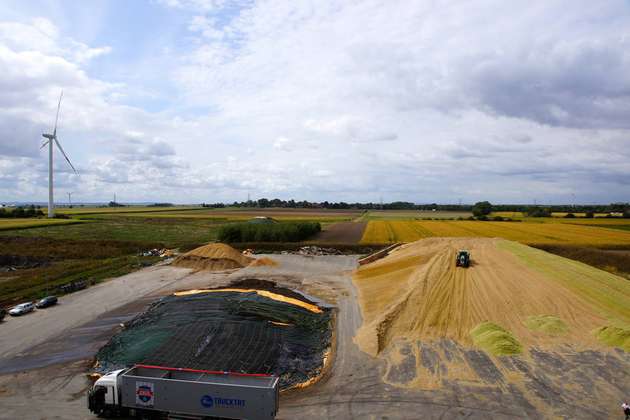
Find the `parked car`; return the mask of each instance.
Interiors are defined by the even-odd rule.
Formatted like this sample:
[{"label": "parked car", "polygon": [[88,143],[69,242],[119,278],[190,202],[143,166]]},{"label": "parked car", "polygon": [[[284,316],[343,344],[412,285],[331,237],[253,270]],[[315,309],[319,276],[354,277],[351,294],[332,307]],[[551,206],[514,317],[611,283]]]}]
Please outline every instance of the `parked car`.
[{"label": "parked car", "polygon": [[2,321],[6,315],[7,311],[3,308],[0,308],[0,321]]},{"label": "parked car", "polygon": [[32,302],[27,302],[18,305],[14,307],[9,310],[9,314],[12,316],[16,316],[25,314],[30,312],[34,310],[35,306]]},{"label": "parked car", "polygon": [[39,301],[36,305],[37,309],[45,308],[57,304],[58,300],[56,296],[47,296]]}]

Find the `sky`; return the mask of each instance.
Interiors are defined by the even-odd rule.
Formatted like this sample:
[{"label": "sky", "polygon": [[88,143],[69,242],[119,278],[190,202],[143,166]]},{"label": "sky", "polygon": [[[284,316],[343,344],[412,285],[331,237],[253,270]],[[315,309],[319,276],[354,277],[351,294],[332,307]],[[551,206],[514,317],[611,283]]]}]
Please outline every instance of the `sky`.
[{"label": "sky", "polygon": [[57,136],[80,175],[75,174],[55,149],[55,201],[66,202],[70,191],[74,202],[106,202],[117,196],[118,201],[191,203],[243,201],[260,197],[318,201],[397,201],[452,203],[464,202],[585,204],[630,201],[630,0],[470,0],[360,0],[264,0],[112,0],[108,1],[0,0],[0,201],[47,201],[47,149],[41,149],[42,133],[52,131],[59,94],[64,90]]}]

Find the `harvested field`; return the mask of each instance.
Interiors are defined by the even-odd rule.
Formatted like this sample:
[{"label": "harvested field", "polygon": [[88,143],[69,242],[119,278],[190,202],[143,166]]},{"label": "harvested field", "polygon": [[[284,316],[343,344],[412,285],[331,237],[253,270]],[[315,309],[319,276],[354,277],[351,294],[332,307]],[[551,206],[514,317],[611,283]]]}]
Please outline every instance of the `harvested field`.
[{"label": "harvested field", "polygon": [[[136,363],[142,363],[166,366],[247,373],[262,373],[279,375],[282,389],[297,386],[318,376],[322,370],[331,339],[331,314],[329,309],[322,309],[290,290],[287,297],[282,288],[250,289],[231,287],[212,290],[195,290],[166,297],[153,304],[145,313],[136,318],[122,331],[112,338],[108,344],[100,350],[97,356],[101,369],[107,371]],[[258,283],[250,281],[241,283],[242,287]]]},{"label": "harvested field", "polygon": [[367,225],[367,222],[341,222],[339,223],[335,223],[327,227],[313,238],[310,242],[321,243],[348,244],[355,244],[359,242],[363,236],[364,231]]},{"label": "harvested field", "polygon": [[460,211],[438,211],[418,210],[414,211],[410,210],[371,210],[364,217],[368,220],[411,220],[432,218],[433,219],[447,219],[466,218],[472,216],[472,212]]},{"label": "harvested field", "polygon": [[227,245],[219,243],[213,243],[192,250],[176,258],[172,264],[179,267],[190,268],[197,270],[207,270],[214,271],[241,268],[250,264],[254,260],[246,256],[237,250]]},{"label": "harvested field", "polygon": [[361,240],[361,244],[408,242],[431,237],[497,237],[528,244],[559,244],[591,246],[612,246],[619,245],[630,246],[630,232],[619,230],[599,227],[561,223],[492,222],[470,221],[370,221]]}]

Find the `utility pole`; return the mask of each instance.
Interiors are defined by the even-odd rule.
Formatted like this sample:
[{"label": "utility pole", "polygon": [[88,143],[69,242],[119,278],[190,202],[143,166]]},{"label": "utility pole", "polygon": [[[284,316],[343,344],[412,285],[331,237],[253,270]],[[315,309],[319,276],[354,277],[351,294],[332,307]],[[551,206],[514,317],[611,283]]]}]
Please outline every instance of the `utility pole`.
[{"label": "utility pole", "polygon": [[72,207],[72,203],[71,199],[73,192],[69,192],[67,193],[68,195],[69,206]]},{"label": "utility pole", "polygon": [[114,193],[114,198],[113,202],[116,203],[117,203],[116,198],[116,193]]}]

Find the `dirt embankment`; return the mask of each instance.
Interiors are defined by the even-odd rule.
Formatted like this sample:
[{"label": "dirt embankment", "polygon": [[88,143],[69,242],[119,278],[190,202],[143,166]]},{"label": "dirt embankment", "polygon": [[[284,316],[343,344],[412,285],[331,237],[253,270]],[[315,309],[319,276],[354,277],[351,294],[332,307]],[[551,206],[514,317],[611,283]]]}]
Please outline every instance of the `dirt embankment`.
[{"label": "dirt embankment", "polygon": [[[526,348],[534,346],[544,348],[567,343],[582,348],[602,348],[592,331],[607,324],[613,318],[626,323],[629,310],[624,312],[622,302],[630,302],[630,284],[621,284],[625,280],[607,273],[592,273],[590,267],[578,271],[563,259],[520,245],[498,239],[466,238],[431,238],[402,246],[384,259],[358,269],[353,279],[357,286],[364,322],[354,339],[363,351],[373,355],[380,353],[397,338],[428,341],[445,338],[452,339],[465,346],[472,347],[471,329],[486,321],[490,321],[513,335]],[[541,316],[553,316],[568,326],[562,334],[548,334],[528,328],[528,319]],[[472,254],[472,266],[467,269],[455,267],[455,256],[458,249],[469,249]],[[562,271],[571,272],[572,279],[565,278]]]}]

